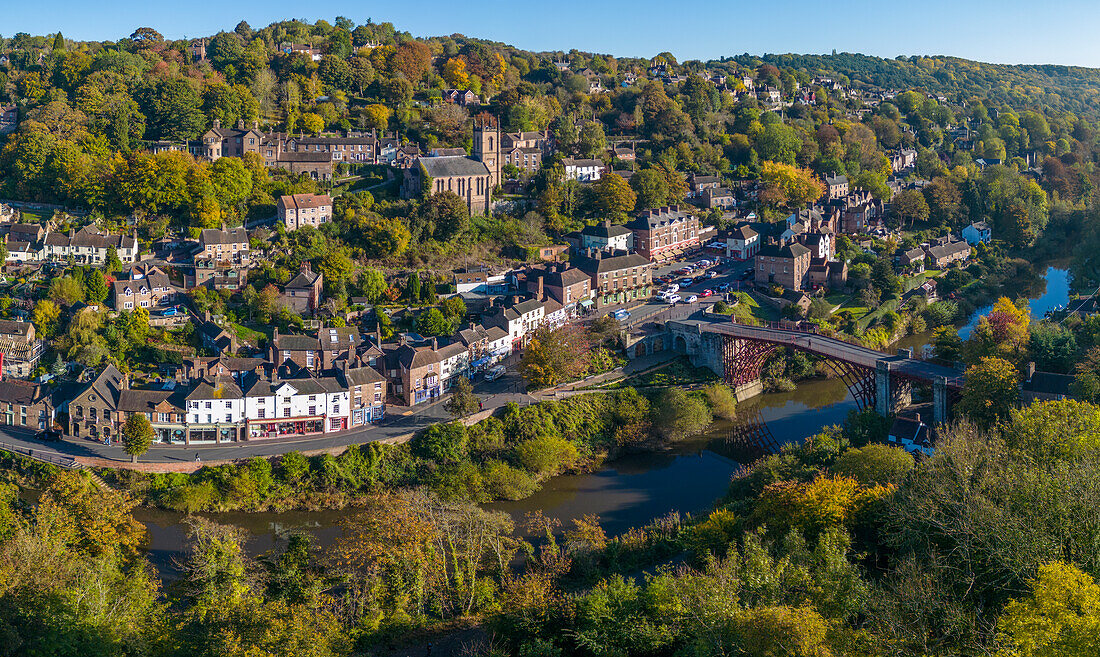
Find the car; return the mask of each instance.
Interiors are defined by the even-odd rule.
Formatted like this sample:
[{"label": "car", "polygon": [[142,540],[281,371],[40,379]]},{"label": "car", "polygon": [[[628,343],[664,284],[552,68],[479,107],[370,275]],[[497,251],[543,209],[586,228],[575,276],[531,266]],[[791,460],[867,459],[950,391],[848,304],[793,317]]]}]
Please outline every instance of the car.
[{"label": "car", "polygon": [[706,298],[712,296],[714,293],[714,291],[710,289],[705,289],[699,294],[700,298]]},{"label": "car", "polygon": [[741,280],[746,280],[750,278],[754,275],[754,271],[751,269],[750,269],[743,271],[740,277]]},{"label": "car", "polygon": [[54,442],[62,440],[62,432],[55,429],[45,429],[38,431],[35,435],[35,440]]},{"label": "car", "polygon": [[619,309],[610,314],[610,316],[617,320],[621,322],[626,320],[630,318],[630,313],[624,309]]},{"label": "car", "polygon": [[177,307],[169,307],[160,311],[160,315],[166,317],[170,317],[179,315],[183,312],[181,308]]},{"label": "car", "polygon": [[662,294],[670,294],[678,292],[680,289],[680,285],[673,283],[670,284],[662,290]]},{"label": "car", "polygon": [[674,305],[682,301],[682,297],[678,294],[670,294],[662,298],[670,305]]},{"label": "car", "polygon": [[717,285],[716,288],[717,292],[724,292],[728,291],[732,286],[728,283],[723,282]]},{"label": "car", "polygon": [[704,259],[696,262],[695,265],[699,268],[705,268],[709,267],[713,264],[709,259]]},{"label": "car", "polygon": [[497,365],[487,370],[484,376],[486,381],[492,381],[497,379],[501,377],[505,373],[506,369],[504,365]]},{"label": "car", "polygon": [[691,295],[687,297],[686,302],[690,304],[693,303],[697,302],[699,298],[697,295]]},{"label": "car", "polygon": [[713,279],[718,277],[719,273],[715,270],[711,270],[707,272],[706,277],[708,279]]},{"label": "car", "polygon": [[689,287],[695,283],[694,279],[689,277],[685,277],[677,281],[681,288]]}]

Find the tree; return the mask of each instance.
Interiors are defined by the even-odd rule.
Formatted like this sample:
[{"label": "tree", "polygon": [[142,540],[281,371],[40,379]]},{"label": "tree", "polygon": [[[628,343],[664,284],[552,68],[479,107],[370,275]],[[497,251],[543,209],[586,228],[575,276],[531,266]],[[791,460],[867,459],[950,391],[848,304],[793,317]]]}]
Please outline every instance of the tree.
[{"label": "tree", "polygon": [[37,302],[32,313],[31,321],[41,339],[48,339],[56,335],[58,328],[58,323],[60,316],[60,309],[56,303],[47,299],[42,299]]},{"label": "tree", "polygon": [[132,462],[136,463],[139,456],[147,452],[150,448],[153,436],[153,430],[147,415],[136,412],[130,414],[122,429],[124,448],[127,454],[131,454]]},{"label": "tree", "polygon": [[850,477],[866,486],[879,485],[898,484],[915,465],[914,457],[902,449],[881,444],[870,444],[862,448],[850,448],[838,458],[832,469],[835,474]]},{"label": "tree", "polygon": [[456,422],[434,424],[413,437],[409,444],[411,450],[414,455],[441,465],[457,463],[466,459],[468,442],[467,429],[462,423]]},{"label": "tree", "polygon": [[897,194],[892,201],[893,212],[898,216],[902,228],[917,222],[926,222],[930,215],[930,210],[924,195],[920,190],[908,189]]},{"label": "tree", "polygon": [[696,395],[690,395],[679,387],[666,388],[652,408],[654,414],[653,421],[654,428],[667,440],[680,440],[702,432],[711,422],[713,418],[706,403]]},{"label": "tree", "polygon": [[450,397],[444,406],[445,410],[455,418],[462,418],[470,415],[479,409],[480,405],[477,395],[473,392],[473,388],[468,378],[464,376],[459,376],[452,388]]},{"label": "tree", "polygon": [[1040,566],[1037,578],[1031,582],[1032,590],[1028,596],[1009,602],[997,623],[997,635],[1005,647],[997,653],[998,657],[1071,657],[1100,654],[1100,588],[1093,578],[1070,563],[1054,562]]},{"label": "tree", "polygon": [[449,335],[454,331],[451,323],[438,308],[433,308],[421,313],[417,320],[417,330],[421,335],[430,336],[442,336]]},{"label": "tree", "polygon": [[442,241],[449,241],[468,229],[470,217],[469,207],[464,200],[451,190],[432,195],[421,203],[418,213],[419,222],[426,236]]},{"label": "tree", "polygon": [[612,219],[622,219],[636,207],[637,197],[630,185],[620,175],[613,173],[609,173],[602,176],[591,188],[594,195],[594,209],[603,216]]},{"label": "tree", "polygon": [[302,114],[301,119],[302,126],[308,133],[319,134],[325,127],[325,121],[319,114],[312,112],[307,112]]},{"label": "tree", "polygon": [[636,194],[636,210],[642,210],[662,206],[668,194],[668,186],[662,173],[652,168],[648,168],[634,174],[630,181],[630,185]]},{"label": "tree", "polygon": [[825,193],[824,184],[814,176],[811,171],[780,162],[766,161],[761,166],[761,179],[765,187],[762,199],[777,205],[788,208],[799,208],[817,200]]},{"label": "tree", "polygon": [[358,280],[358,284],[362,294],[366,298],[368,302],[372,304],[376,302],[381,298],[387,287],[384,275],[380,270],[373,268],[364,268],[360,273]]},{"label": "tree", "polygon": [[587,334],[581,327],[569,324],[554,328],[543,324],[535,330],[521,357],[520,368],[522,374],[531,388],[546,388],[574,378],[582,372],[585,366],[584,357],[588,351],[589,345]]},{"label": "tree", "polygon": [[93,270],[84,280],[85,296],[88,301],[94,303],[103,303],[107,298],[109,292],[104,274],[99,270]]},{"label": "tree", "polygon": [[959,406],[959,410],[979,426],[989,427],[1001,419],[1007,417],[1019,398],[1019,373],[1012,363],[996,357],[982,357],[978,363],[967,368],[965,375],[965,385]]},{"label": "tree", "polygon": [[406,284],[404,292],[407,300],[412,303],[419,303],[421,282],[419,274],[415,272],[409,274],[406,280]]},{"label": "tree", "polygon": [[365,106],[361,112],[363,119],[365,129],[374,129],[383,131],[387,128],[389,120],[392,114],[392,110],[384,105],[375,103]]}]

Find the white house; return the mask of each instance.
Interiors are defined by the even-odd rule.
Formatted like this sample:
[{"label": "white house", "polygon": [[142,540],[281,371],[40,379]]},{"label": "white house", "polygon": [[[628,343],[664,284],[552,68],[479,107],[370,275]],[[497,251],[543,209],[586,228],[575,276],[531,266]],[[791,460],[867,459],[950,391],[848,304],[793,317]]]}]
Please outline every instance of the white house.
[{"label": "white house", "polygon": [[245,394],[245,421],[247,425],[247,434],[250,439],[324,433],[342,430],[348,426],[350,404],[348,391],[335,379],[330,377],[307,377],[295,379],[270,381],[259,378]]},{"label": "white house", "polygon": [[972,246],[982,243],[986,243],[990,241],[991,237],[991,229],[985,221],[980,221],[972,223],[961,231],[961,235],[966,242]]},{"label": "white house", "polygon": [[190,442],[222,442],[236,440],[239,428],[244,419],[245,407],[245,400],[240,389],[230,376],[218,376],[211,380],[204,380],[195,385],[185,398],[186,409],[186,419],[189,426]]},{"label": "white house", "polygon": [[585,159],[563,158],[562,163],[564,168],[565,178],[568,180],[576,180],[582,182],[593,182],[599,180],[605,165],[601,160],[595,159]]},{"label": "white house", "polygon": [[461,342],[455,342],[435,350],[440,360],[440,377],[445,391],[449,389],[458,376],[470,376],[470,350]]},{"label": "white house", "polygon": [[743,225],[734,228],[726,238],[725,242],[726,246],[726,256],[746,260],[754,257],[759,250],[760,246],[760,238],[759,234],[747,225]]},{"label": "white house", "polygon": [[620,225],[613,225],[610,221],[606,220],[593,226],[586,226],[581,232],[580,246],[582,250],[590,248],[596,248],[602,250],[618,250],[629,251],[633,246],[633,232],[624,226]]}]

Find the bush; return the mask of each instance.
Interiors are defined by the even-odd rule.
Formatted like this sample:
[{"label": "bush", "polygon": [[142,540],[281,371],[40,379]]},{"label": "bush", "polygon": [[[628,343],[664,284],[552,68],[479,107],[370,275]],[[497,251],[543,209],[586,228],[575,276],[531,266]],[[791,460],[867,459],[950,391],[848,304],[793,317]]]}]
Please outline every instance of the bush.
[{"label": "bush", "polygon": [[578,459],[578,450],[574,444],[561,437],[547,435],[525,441],[516,447],[516,456],[522,466],[529,471],[539,474],[555,474],[572,465]]},{"label": "bush", "polygon": [[516,500],[524,499],[534,493],[538,488],[538,483],[528,472],[513,467],[503,462],[494,460],[488,462],[483,465],[481,474],[485,490],[493,499]]},{"label": "bush", "polygon": [[733,392],[727,385],[720,383],[716,383],[704,389],[704,393],[710,406],[711,412],[714,416],[729,420],[735,418],[737,402]]},{"label": "bush", "polygon": [[702,432],[712,421],[710,409],[699,396],[691,395],[676,387],[666,389],[652,407],[654,412],[653,424],[663,438],[670,440],[680,440]]},{"label": "bush", "polygon": [[839,457],[833,467],[833,472],[837,475],[850,477],[865,485],[875,485],[898,484],[914,466],[914,457],[902,449],[880,444],[871,444],[861,449],[852,447]]},{"label": "bush", "polygon": [[465,425],[455,422],[445,424],[441,423],[434,424],[415,436],[410,442],[411,451],[416,456],[440,464],[459,463],[467,458],[467,433]]}]

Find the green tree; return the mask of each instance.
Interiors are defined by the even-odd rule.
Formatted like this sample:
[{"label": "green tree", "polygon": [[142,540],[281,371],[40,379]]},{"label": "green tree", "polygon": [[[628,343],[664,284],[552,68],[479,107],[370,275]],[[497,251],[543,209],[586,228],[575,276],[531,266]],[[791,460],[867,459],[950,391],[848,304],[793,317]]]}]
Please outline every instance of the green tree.
[{"label": "green tree", "polygon": [[468,442],[467,429],[464,425],[458,422],[450,423],[436,423],[413,437],[409,444],[412,453],[416,456],[441,465],[459,463],[467,458],[467,446]]},{"label": "green tree", "polygon": [[107,300],[108,293],[108,289],[105,277],[100,270],[93,270],[84,280],[85,296],[87,300],[92,303],[102,303]]},{"label": "green tree", "polygon": [[459,376],[452,388],[450,397],[444,406],[445,410],[456,419],[468,416],[475,412],[479,409],[479,400],[473,389],[469,379],[464,376]]},{"label": "green tree", "polygon": [[364,297],[372,304],[381,299],[387,287],[384,275],[380,270],[373,268],[366,268],[360,271],[358,284]]},{"label": "green tree", "polygon": [[122,434],[125,452],[132,456],[132,462],[136,463],[138,458],[149,450],[153,436],[153,429],[148,418],[144,413],[130,413],[123,427]]},{"label": "green tree", "polygon": [[420,298],[421,279],[418,273],[414,272],[408,275],[404,292],[405,294],[405,298],[411,303],[418,303]]},{"label": "green tree", "polygon": [[924,195],[920,190],[908,189],[897,194],[892,201],[893,212],[898,216],[900,224],[903,229],[917,222],[926,222],[930,215],[930,209]]},{"label": "green tree", "polygon": [[594,197],[593,205],[596,212],[603,216],[613,220],[622,220],[636,207],[637,197],[634,191],[620,175],[613,173],[607,173],[591,186]]},{"label": "green tree", "polygon": [[711,413],[706,403],[696,395],[690,395],[680,388],[671,387],[662,392],[659,399],[653,406],[653,425],[665,439],[677,441],[702,432],[712,421]]},{"label": "green tree", "polygon": [[959,406],[959,410],[979,426],[988,427],[1007,416],[1019,399],[1019,373],[1010,362],[994,357],[982,357],[978,363],[967,368],[965,375],[965,385]]},{"label": "green tree", "polygon": [[438,308],[433,307],[421,313],[417,320],[417,330],[421,335],[430,336],[442,336],[451,334],[453,330],[452,325]]},{"label": "green tree", "polygon": [[668,186],[662,173],[652,168],[648,168],[634,174],[629,182],[636,195],[636,210],[642,210],[662,206],[668,194]]},{"label": "green tree", "polygon": [[1070,563],[1054,562],[1041,566],[1028,596],[1009,602],[997,623],[997,634],[1004,647],[997,653],[998,657],[1076,657],[1086,655],[1100,654],[1100,588],[1091,577]]}]

